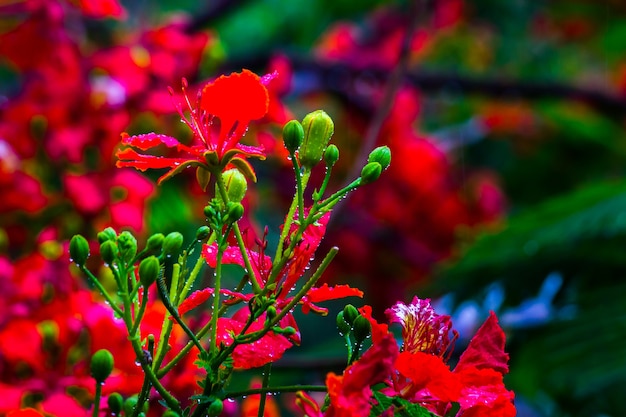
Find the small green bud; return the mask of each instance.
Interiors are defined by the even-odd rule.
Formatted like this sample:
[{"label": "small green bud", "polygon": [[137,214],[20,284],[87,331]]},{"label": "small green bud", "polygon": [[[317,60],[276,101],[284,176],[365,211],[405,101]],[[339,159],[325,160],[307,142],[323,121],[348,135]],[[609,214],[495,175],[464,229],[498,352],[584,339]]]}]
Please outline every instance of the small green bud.
[{"label": "small green bud", "polygon": [[233,223],[241,219],[244,213],[244,208],[242,204],[237,202],[229,202],[227,206],[227,208],[228,222]]},{"label": "small green bud", "polygon": [[180,417],[180,415],[174,411],[172,410],[166,410],[162,415],[162,417]]},{"label": "small green bud", "polygon": [[292,156],[296,152],[301,145],[303,141],[304,135],[304,130],[302,126],[299,121],[295,120],[291,120],[284,125],[283,130],[283,139],[285,147],[289,152]]},{"label": "small green bud", "polygon": [[123,407],[125,415],[126,416],[132,416],[133,413],[137,405],[138,401],[138,397],[135,395],[132,396],[127,398],[124,403]]},{"label": "small green bud", "polygon": [[163,252],[166,256],[170,256],[177,255],[182,247],[183,241],[183,237],[181,233],[177,232],[172,232],[166,236],[163,245]]},{"label": "small green bud", "polygon": [[114,241],[110,240],[105,240],[100,246],[100,255],[102,259],[105,263],[109,265],[113,263],[117,257],[119,253],[118,247]]},{"label": "small green bud", "polygon": [[326,149],[324,153],[324,157],[325,163],[327,167],[331,167],[335,165],[339,158],[339,151],[336,145],[332,144],[330,144]]},{"label": "small green bud", "polygon": [[155,282],[158,276],[160,270],[160,266],[159,261],[155,256],[149,256],[141,261],[139,268],[139,277],[142,285],[146,289]]},{"label": "small green bud", "polygon": [[204,241],[205,240],[210,236],[211,232],[211,228],[205,225],[198,228],[196,232],[196,239],[200,241]]},{"label": "small green bud", "polygon": [[376,162],[370,162],[364,166],[361,172],[361,184],[367,184],[376,181],[380,176],[382,172],[382,167],[380,163]]},{"label": "small green bud", "polygon": [[109,240],[115,241],[117,239],[117,235],[114,229],[110,227],[108,227],[102,231],[97,234],[97,238],[99,243],[101,244],[106,241]]},{"label": "small green bud", "polygon": [[358,311],[353,305],[349,304],[348,304],[344,307],[343,311],[343,315],[344,319],[348,324],[352,325],[357,317],[360,315]]},{"label": "small green bud", "polygon": [[353,327],[353,333],[357,342],[361,342],[365,340],[370,335],[371,331],[371,325],[368,319],[361,315],[360,315],[354,320]]},{"label": "small green bud", "polygon": [[337,314],[336,321],[337,327],[341,336],[343,336],[347,334],[351,331],[351,327],[350,325],[345,319],[345,315],[343,311],[342,311]]},{"label": "small green bud", "polygon": [[222,400],[218,399],[215,399],[209,406],[207,410],[208,414],[208,416],[212,417],[216,417],[220,415],[224,409]]},{"label": "small green bud", "polygon": [[272,305],[268,307],[266,311],[266,315],[268,320],[271,320],[276,317],[277,313],[276,307]]},{"label": "small green bud", "polygon": [[135,237],[128,231],[125,231],[119,234],[117,241],[119,251],[122,259],[128,262],[132,261],[135,256],[137,252],[137,242]]},{"label": "small green bud", "polygon": [[119,393],[115,392],[110,394],[107,400],[107,402],[109,409],[110,413],[117,415],[119,414],[122,409],[123,403],[124,402],[123,398]]},{"label": "small green bud", "polygon": [[70,259],[80,266],[83,266],[90,254],[88,241],[82,236],[80,235],[74,235],[70,241],[69,247]]},{"label": "small green bud", "polygon": [[150,253],[155,254],[160,252],[165,238],[163,234],[161,233],[156,233],[149,237],[146,244],[146,250]]},{"label": "small green bud", "polygon": [[105,349],[101,349],[94,353],[92,357],[90,366],[91,376],[95,379],[98,384],[102,384],[108,378],[111,373],[113,369],[114,364],[114,360],[113,356],[109,350]]},{"label": "small green bud", "polygon": [[[244,175],[237,169],[229,169],[222,174],[229,201],[232,202],[241,202],[243,199],[247,191],[247,181]],[[215,196],[221,203],[222,201],[219,191],[216,186]]]},{"label": "small green bud", "polygon": [[299,150],[299,159],[301,166],[310,169],[321,161],[327,145],[334,132],[334,123],[328,114],[322,110],[317,110],[305,116],[302,123],[304,131],[304,139]]},{"label": "small green bud", "polygon": [[368,159],[368,163],[377,162],[381,165],[383,171],[390,165],[391,161],[391,152],[388,146],[382,146],[374,149],[369,155]]}]

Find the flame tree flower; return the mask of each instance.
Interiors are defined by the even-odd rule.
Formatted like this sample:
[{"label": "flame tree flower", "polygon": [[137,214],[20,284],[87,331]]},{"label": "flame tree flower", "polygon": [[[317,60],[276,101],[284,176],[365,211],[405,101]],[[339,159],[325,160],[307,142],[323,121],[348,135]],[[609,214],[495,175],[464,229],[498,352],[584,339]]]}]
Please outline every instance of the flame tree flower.
[{"label": "flame tree flower", "polygon": [[[240,72],[220,77],[204,86],[200,92],[194,106],[187,93],[187,82],[183,79],[183,99],[188,111],[187,117],[181,103],[176,104],[176,109],[182,120],[191,130],[193,134],[192,142],[187,145],[170,136],[152,133],[131,136],[126,133],[122,133],[122,144],[128,147],[117,151],[117,167],[133,167],[140,170],[168,168],[167,172],[158,179],[159,183],[191,166],[197,167],[197,179],[205,188],[212,172],[222,171],[231,165],[238,169],[251,180],[256,181],[255,173],[246,158],[253,157],[264,159],[265,155],[263,148],[243,145],[239,143],[246,132],[250,122],[264,117],[268,110],[269,96],[265,86],[275,75],[260,77],[248,70]],[[164,157],[138,152],[135,148],[141,151],[148,151],[163,145],[176,151],[176,156]],[[175,95],[170,88],[170,94]]]}]

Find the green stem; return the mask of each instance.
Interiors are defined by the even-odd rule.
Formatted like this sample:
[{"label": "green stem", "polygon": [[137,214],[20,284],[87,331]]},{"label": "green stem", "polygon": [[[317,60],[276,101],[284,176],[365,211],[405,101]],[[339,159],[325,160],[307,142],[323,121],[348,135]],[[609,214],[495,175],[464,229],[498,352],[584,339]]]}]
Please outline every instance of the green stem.
[{"label": "green stem", "polygon": [[139,329],[140,324],[142,319],[145,312],[148,301],[148,289],[144,287],[144,290],[142,298],[142,302],[138,312],[136,316],[135,315],[134,323],[131,330],[129,334],[132,335],[136,334],[136,333]]},{"label": "green stem", "polygon": [[223,245],[218,243],[218,249],[216,262],[214,290],[214,300],[212,314],[210,324],[212,331],[210,350],[211,357],[213,357],[218,348],[217,332],[218,312],[220,307],[221,295],[220,297],[221,284]]},{"label": "green stem", "polygon": [[[296,195],[298,207],[298,217],[299,221],[302,221],[304,217],[304,201],[303,194],[304,190],[303,188],[307,185],[302,183],[302,173],[296,157],[292,154],[292,161],[294,169],[296,180]],[[310,169],[306,171],[307,175],[307,181],[310,174]]]},{"label": "green stem", "polygon": [[151,386],[149,379],[146,377],[144,377],[144,381],[135,408],[132,413],[131,417],[138,417],[139,413],[143,408],[143,404],[147,401]]},{"label": "green stem", "polygon": [[[191,289],[197,278],[206,260],[200,255],[193,268],[188,279],[187,280],[183,289],[180,294],[178,301],[179,302],[185,299],[187,295]],[[207,239],[207,244],[211,244],[216,238],[215,232],[212,233],[208,240]]]},{"label": "green stem", "polygon": [[286,386],[279,386],[258,388],[240,391],[229,392],[225,394],[224,398],[235,398],[244,397],[250,395],[266,393],[278,392],[282,393],[289,392],[308,391],[313,392],[327,392],[327,387],[324,385],[288,385]]},{"label": "green stem", "polygon": [[[269,382],[271,371],[271,361],[264,366],[264,371],[262,384],[262,388],[266,388],[269,386]],[[263,391],[260,396],[259,403],[259,408],[257,417],[263,417],[265,413],[265,406],[267,391]]]},{"label": "green stem", "polygon": [[[283,259],[283,249],[284,243],[289,233],[294,216],[299,204],[298,196],[296,195],[292,201],[292,203],[286,216],[282,231],[279,240],[275,255],[274,264],[280,263]],[[311,172],[308,170],[303,173],[301,180],[301,188],[305,189],[310,177]],[[300,223],[303,224],[303,218],[299,218]],[[272,280],[270,279],[268,283]]]},{"label": "green stem", "polygon": [[99,409],[101,397],[102,388],[102,384],[96,381],[95,394],[94,402],[93,417],[98,417],[99,415]]},{"label": "green stem", "polygon": [[115,302],[111,297],[106,290],[95,276],[83,265],[81,265],[80,268],[87,276],[93,284],[99,291],[108,303],[115,313],[119,315],[120,317],[123,316],[123,311],[117,306]]}]

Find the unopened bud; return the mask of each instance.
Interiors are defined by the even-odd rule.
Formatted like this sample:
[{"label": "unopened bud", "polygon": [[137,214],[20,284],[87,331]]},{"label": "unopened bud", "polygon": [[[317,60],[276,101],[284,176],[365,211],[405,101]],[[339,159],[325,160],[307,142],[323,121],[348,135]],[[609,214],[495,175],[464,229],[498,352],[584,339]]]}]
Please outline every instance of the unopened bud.
[{"label": "unopened bud", "polygon": [[146,250],[150,253],[155,254],[160,252],[165,238],[163,234],[161,233],[156,233],[149,237],[146,244]]},{"label": "unopened bud", "polygon": [[275,306],[272,305],[268,307],[266,311],[266,315],[268,320],[271,320],[275,318],[277,314],[277,311]]},{"label": "unopened bud", "polygon": [[200,241],[203,241],[209,237],[211,233],[211,228],[205,225],[198,228],[196,232],[196,239]]},{"label": "unopened bud", "polygon": [[177,232],[172,232],[166,236],[163,245],[163,252],[165,256],[170,256],[177,255],[182,247],[183,241],[183,237],[181,233]]},{"label": "unopened bud", "polygon": [[302,123],[304,131],[304,139],[299,151],[299,159],[301,166],[310,169],[321,161],[328,143],[334,132],[334,123],[328,114],[322,110],[318,110],[306,115]]},{"label": "unopened bud", "polygon": [[95,379],[97,383],[102,384],[109,376],[113,370],[114,362],[113,356],[109,350],[105,349],[101,349],[94,353],[92,357],[90,366],[91,376]]},{"label": "unopened bud", "polygon": [[157,278],[160,271],[160,264],[158,259],[154,256],[149,256],[141,261],[139,268],[139,276],[142,286],[147,289],[154,283]]},{"label": "unopened bud", "polygon": [[209,406],[207,410],[208,414],[209,417],[215,417],[219,416],[222,412],[224,407],[223,404],[222,400],[218,399],[215,399]]},{"label": "unopened bud", "polygon": [[347,334],[351,331],[351,327],[349,323],[345,320],[345,315],[343,311],[342,311],[337,314],[336,321],[337,327],[341,336],[343,336]]},{"label": "unopened bud", "polygon": [[348,304],[344,307],[343,312],[343,317],[346,322],[351,325],[353,324],[355,320],[359,315],[359,313],[357,309],[351,304]]},{"label": "unopened bud", "polygon": [[227,219],[229,223],[233,223],[241,219],[244,213],[244,208],[242,204],[237,202],[229,202],[227,206],[227,214],[228,218]]},{"label": "unopened bud", "polygon": [[138,402],[138,397],[134,395],[126,399],[123,405],[124,412],[126,416],[132,416]]},{"label": "unopened bud", "polygon": [[97,238],[99,243],[101,244],[106,241],[109,240],[115,241],[117,239],[117,235],[114,229],[110,227],[108,227],[102,231],[97,234]]},{"label": "unopened bud", "polygon": [[335,165],[339,158],[339,151],[336,145],[332,144],[330,144],[326,149],[324,153],[324,157],[325,163],[327,167],[331,167]]},{"label": "unopened bud", "polygon": [[118,247],[114,241],[110,240],[105,240],[100,246],[100,255],[104,263],[109,265],[113,263],[116,259],[119,253]]},{"label": "unopened bud", "polygon": [[382,172],[382,167],[380,163],[376,162],[370,162],[364,166],[361,172],[361,183],[364,184],[370,183],[376,181],[380,176]]},{"label": "unopened bud", "polygon": [[90,254],[88,241],[83,236],[79,235],[74,235],[70,241],[69,248],[70,257],[77,265],[82,266],[86,261]]},{"label": "unopened bud", "polygon": [[172,410],[166,410],[162,415],[162,417],[180,417],[180,414]]},{"label": "unopened bud", "polygon": [[[228,200],[232,202],[241,202],[246,194],[247,188],[247,181],[244,175],[237,169],[231,169],[226,171],[222,174],[223,176],[224,184],[227,192]],[[222,202],[219,191],[216,185],[216,190],[215,194],[217,199]]]},{"label": "unopened bud", "polygon": [[371,330],[371,325],[368,319],[361,315],[359,315],[355,320],[353,324],[353,333],[356,341],[360,343],[370,336]]},{"label": "unopened bud", "polygon": [[128,262],[132,261],[135,256],[137,252],[137,242],[134,236],[128,231],[125,231],[119,234],[117,241],[119,251],[122,259]]},{"label": "unopened bud", "polygon": [[109,409],[110,413],[114,415],[118,415],[121,412],[124,400],[120,393],[114,392],[108,396],[107,402]]},{"label": "unopened bud", "polygon": [[304,130],[302,126],[299,121],[295,120],[291,120],[284,125],[283,130],[283,139],[285,147],[289,152],[292,156],[296,152],[301,145],[303,141],[304,135]]},{"label": "unopened bud", "polygon": [[369,155],[368,159],[368,163],[377,162],[381,165],[383,171],[390,165],[391,161],[391,152],[388,146],[382,146],[374,149]]}]

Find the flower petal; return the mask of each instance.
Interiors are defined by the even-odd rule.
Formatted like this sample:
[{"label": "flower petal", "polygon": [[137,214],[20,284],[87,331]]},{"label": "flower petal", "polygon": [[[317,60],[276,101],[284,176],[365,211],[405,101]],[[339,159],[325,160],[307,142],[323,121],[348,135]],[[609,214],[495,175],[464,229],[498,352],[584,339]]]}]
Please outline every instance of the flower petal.
[{"label": "flower petal", "polygon": [[173,137],[161,134],[150,133],[131,136],[125,132],[121,134],[122,139],[121,140],[122,144],[132,146],[142,150],[147,150],[160,145],[164,145],[171,148],[181,145],[179,141]]},{"label": "flower petal", "polygon": [[505,343],[505,336],[501,327],[499,326],[497,317],[494,312],[491,312],[489,317],[478,330],[461,356],[458,363],[455,368],[455,372],[459,372],[469,367],[475,367],[479,369],[493,369],[503,374],[508,372],[508,365],[509,355],[504,351]]}]

